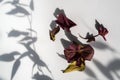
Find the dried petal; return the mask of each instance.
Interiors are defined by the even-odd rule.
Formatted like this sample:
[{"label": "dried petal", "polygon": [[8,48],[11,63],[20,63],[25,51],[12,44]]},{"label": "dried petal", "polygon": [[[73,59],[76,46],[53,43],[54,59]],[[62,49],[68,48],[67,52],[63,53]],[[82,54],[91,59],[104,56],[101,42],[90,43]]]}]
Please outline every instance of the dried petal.
[{"label": "dried petal", "polygon": [[[75,44],[73,43],[68,48],[64,50],[65,57],[69,63],[70,63],[74,61],[77,61],[77,66],[79,66],[83,60],[91,60],[94,54],[94,49],[90,45],[87,45],[87,44],[86,45]],[[84,59],[82,60],[82,59]]]},{"label": "dried petal", "polygon": [[56,21],[55,21],[62,29],[67,31],[70,32],[70,28],[74,26],[76,26],[76,25],[73,21],[68,18],[62,13],[60,14],[58,15],[60,16],[58,16]]},{"label": "dried petal", "polygon": [[83,59],[87,60],[91,60],[94,54],[94,49],[89,45],[85,45],[82,49],[82,53],[81,51],[82,54],[81,55]]},{"label": "dried petal", "polygon": [[95,37],[97,37],[92,35],[94,34],[90,34],[88,32],[85,38],[83,37],[79,34],[79,38],[80,37],[83,39],[87,39],[87,42],[90,42],[95,41]]},{"label": "dried petal", "polygon": [[79,51],[79,50],[82,46],[75,43],[73,43],[69,45],[69,47],[64,50],[64,53],[66,58],[68,62],[72,62],[72,61],[76,60],[77,51]]},{"label": "dried petal", "polygon": [[66,58],[68,62],[72,62],[74,59],[75,54],[76,54],[75,50],[70,49],[66,49],[64,50],[65,58]]},{"label": "dried petal", "polygon": [[81,71],[85,70],[85,64],[83,63],[82,62],[80,66],[76,66],[76,63],[78,62],[75,61],[70,64],[69,65],[64,71],[63,69],[63,73],[66,73],[74,71]]},{"label": "dried petal", "polygon": [[95,36],[92,35],[94,34],[91,34],[87,33],[86,38],[87,40],[88,38],[87,42],[90,42],[95,41]]},{"label": "dried petal", "polygon": [[58,26],[51,31],[49,31],[50,37],[51,40],[55,41],[55,36],[60,30],[59,26]]},{"label": "dried petal", "polygon": [[98,34],[102,36],[105,41],[106,41],[105,35],[109,33],[108,32],[107,28],[105,28],[102,24],[98,24],[100,23],[96,20],[96,22],[95,26],[98,31]]}]

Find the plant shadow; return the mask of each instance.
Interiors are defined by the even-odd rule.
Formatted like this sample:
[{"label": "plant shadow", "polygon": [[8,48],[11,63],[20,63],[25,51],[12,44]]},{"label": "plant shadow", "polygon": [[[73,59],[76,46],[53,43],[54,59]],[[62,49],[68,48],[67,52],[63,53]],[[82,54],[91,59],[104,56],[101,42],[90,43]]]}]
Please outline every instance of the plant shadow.
[{"label": "plant shadow", "polygon": [[[32,75],[34,75],[33,72],[36,65],[38,70],[38,71],[42,73],[44,73],[38,77],[41,77],[42,80],[46,80],[48,78],[51,80],[53,80],[48,77],[49,76],[46,76],[41,68],[41,67],[45,67],[52,77],[52,74],[50,69],[49,69],[47,65],[44,61],[40,59],[39,55],[36,53],[35,44],[33,44],[37,41],[37,37],[35,35],[34,37],[29,34],[33,34],[33,33],[37,35],[37,34],[36,32],[31,30],[32,29],[27,29],[32,33],[16,30],[15,29],[11,30],[8,34],[8,37],[12,37],[17,38],[21,36],[21,35],[24,36],[21,40],[18,41],[18,43],[26,48],[27,51],[23,53],[17,52],[19,51],[15,51],[8,53],[6,53],[2,55],[0,55],[0,61],[8,62],[15,61],[13,65],[11,75],[11,79],[9,80],[13,80],[14,77],[16,73],[21,65],[21,60],[26,57],[27,57],[34,63],[32,69]],[[15,56],[18,56],[17,60],[16,58],[15,60]],[[32,45],[33,47],[33,48],[31,47]],[[37,80],[39,80],[38,78]]]},{"label": "plant shadow", "polygon": [[[19,1],[21,0],[15,0],[11,1],[7,1],[3,4],[10,4],[14,6],[16,8],[14,8],[5,14],[10,15],[12,15],[20,17],[23,17],[31,15],[31,12],[27,9],[28,7],[31,11],[34,11],[34,2],[35,1],[31,0],[30,1],[29,5],[24,4]],[[25,8],[26,6],[27,8]],[[21,15],[18,15],[19,14]]]},{"label": "plant shadow", "polygon": [[34,74],[33,79],[38,80],[54,80],[50,78],[50,77],[46,75],[42,75],[37,72],[38,73]]},{"label": "plant shadow", "polygon": [[111,61],[107,66],[108,69],[115,74],[118,78],[119,80],[120,78],[120,74],[117,73],[117,71],[120,71],[120,59],[115,59]]},{"label": "plant shadow", "polygon": [[116,52],[116,50],[110,46],[105,43],[104,43],[100,41],[96,41],[93,43],[90,44],[97,49],[104,50],[110,50],[112,52]]},{"label": "plant shadow", "polygon": [[98,61],[94,59],[93,61],[94,63],[104,76],[108,78],[110,80],[114,80],[113,76],[111,75],[110,71],[107,67],[103,65]]}]

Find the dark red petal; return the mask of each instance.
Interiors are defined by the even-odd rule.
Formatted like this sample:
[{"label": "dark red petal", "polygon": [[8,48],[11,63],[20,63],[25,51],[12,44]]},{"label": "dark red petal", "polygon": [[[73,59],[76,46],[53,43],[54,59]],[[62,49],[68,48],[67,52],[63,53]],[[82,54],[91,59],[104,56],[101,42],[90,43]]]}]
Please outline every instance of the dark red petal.
[{"label": "dark red petal", "polygon": [[61,14],[58,15],[60,16],[58,16],[56,21],[55,22],[60,25],[60,28],[61,26],[64,30],[65,24],[65,20],[64,19],[65,15]]},{"label": "dark red petal", "polygon": [[91,60],[94,54],[94,49],[89,45],[85,45],[87,46],[84,46],[83,50],[82,48],[83,51],[81,55],[83,59],[84,58],[86,60]]},{"label": "dark red petal", "polygon": [[76,23],[75,23],[69,19],[67,17],[68,21],[67,19],[68,23],[68,26],[71,27],[76,26]]},{"label": "dark red petal", "polygon": [[76,25],[75,23],[68,18],[63,14],[62,13],[60,14],[59,15],[56,21],[55,22],[59,25],[60,25],[61,28],[69,32],[70,32],[70,28]]},{"label": "dark red petal", "polygon": [[102,36],[105,41],[106,41],[105,35],[109,33],[108,32],[107,28],[105,28],[102,24],[98,24],[100,23],[96,20],[96,24],[95,24],[97,31],[98,29],[98,34]]},{"label": "dark red petal", "polygon": [[74,50],[69,49],[65,49],[64,52],[66,58],[68,62],[71,62],[75,59],[73,58],[75,55],[76,54]]},{"label": "dark red petal", "polygon": [[79,57],[77,60],[76,66],[81,66],[81,64],[84,64],[85,66],[85,60],[83,58]]}]

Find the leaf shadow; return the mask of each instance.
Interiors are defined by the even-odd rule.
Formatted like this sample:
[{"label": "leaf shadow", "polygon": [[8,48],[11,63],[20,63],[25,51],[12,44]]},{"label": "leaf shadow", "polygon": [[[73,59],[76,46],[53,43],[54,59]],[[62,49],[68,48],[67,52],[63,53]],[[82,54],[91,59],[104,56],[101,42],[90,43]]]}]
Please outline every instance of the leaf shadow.
[{"label": "leaf shadow", "polygon": [[45,62],[42,61],[39,56],[36,52],[36,51],[31,48],[30,45],[35,41],[37,40],[34,40],[34,39],[35,39],[37,38],[33,38],[33,39],[33,41],[30,42],[26,44],[24,43],[19,43],[21,44],[28,50],[27,53],[28,53],[28,57],[34,62],[34,65],[37,65],[39,67],[45,67],[51,74],[51,72],[48,67],[45,63]]},{"label": "leaf shadow", "polygon": [[51,29],[54,29],[57,25],[55,21],[53,20],[50,24]]},{"label": "leaf shadow", "polygon": [[16,51],[14,51],[10,53],[6,53],[2,55],[0,55],[0,61],[9,62],[13,61],[14,59],[15,61],[15,56],[21,55],[20,54],[20,53]]},{"label": "leaf shadow", "polygon": [[1,3],[3,0],[0,0]]},{"label": "leaf shadow", "polygon": [[13,79],[21,63],[19,59],[17,60],[16,60],[13,66],[11,76],[11,80]]},{"label": "leaf shadow", "polygon": [[19,31],[14,29],[12,30],[8,33],[8,37],[20,37],[18,36],[22,35],[26,36],[30,34],[27,32]]},{"label": "leaf shadow", "polygon": [[30,5],[30,9],[33,10],[34,10],[34,2],[35,1],[31,0]]},{"label": "leaf shadow", "polygon": [[104,73],[102,74],[110,80],[114,80],[114,79],[111,73],[110,72],[110,71],[107,67],[103,65],[98,61],[94,59],[93,61],[94,63],[101,72],[102,73]]},{"label": "leaf shadow", "polygon": [[0,77],[0,80],[6,80],[4,79]]},{"label": "leaf shadow", "polygon": [[[14,6],[15,8],[5,14],[12,15],[14,15],[19,17],[23,17],[26,16],[31,15],[31,12],[27,9],[29,6],[29,10],[30,8],[33,12],[34,10],[34,2],[35,1],[31,0],[30,1],[29,5],[24,4],[20,3],[20,0],[15,0],[11,1],[7,1],[3,4],[10,4]],[[1,1],[2,1],[3,0],[1,0]],[[26,8],[25,9],[25,7],[26,7]]]},{"label": "leaf shadow", "polygon": [[41,75],[37,72],[33,77],[33,79],[38,80],[54,80],[49,77],[50,76],[45,75]]},{"label": "leaf shadow", "polygon": [[27,15],[30,15],[30,13],[24,8],[20,6],[15,5],[15,8],[5,14],[12,15],[22,14],[23,15],[19,15],[23,17]]},{"label": "leaf shadow", "polygon": [[118,78],[119,79],[120,79],[120,75],[117,73],[115,72],[120,70],[120,59],[116,59],[112,61],[107,65],[107,67],[110,71],[114,72],[114,73]]},{"label": "leaf shadow", "polygon": [[[25,36],[20,40],[18,41],[20,45],[23,45],[26,49],[27,51],[21,54],[17,60],[15,62],[13,66],[11,77],[11,80],[13,79],[16,73],[19,68],[21,62],[20,61],[21,59],[25,57],[29,57],[30,60],[33,61],[34,64],[32,68],[32,73],[36,65],[38,69],[39,72],[40,70],[43,74],[42,68],[41,70],[41,67],[45,67],[49,72],[52,76],[52,74],[51,71],[45,62],[42,60],[40,58],[36,51],[34,43],[37,41],[37,37],[36,36],[34,37],[30,35],[33,31],[37,36],[37,34],[34,30],[28,29],[31,33],[26,32],[17,30],[11,30],[8,34],[9,37],[13,37],[16,38],[20,36],[21,35]],[[33,45],[33,48],[31,48],[31,45]],[[14,52],[16,52],[15,50]]]},{"label": "leaf shadow", "polygon": [[97,80],[97,76],[96,75],[90,68],[86,66],[85,72],[88,76]]},{"label": "leaf shadow", "polygon": [[62,54],[57,53],[57,55],[63,59],[67,60],[66,59],[65,56]]}]

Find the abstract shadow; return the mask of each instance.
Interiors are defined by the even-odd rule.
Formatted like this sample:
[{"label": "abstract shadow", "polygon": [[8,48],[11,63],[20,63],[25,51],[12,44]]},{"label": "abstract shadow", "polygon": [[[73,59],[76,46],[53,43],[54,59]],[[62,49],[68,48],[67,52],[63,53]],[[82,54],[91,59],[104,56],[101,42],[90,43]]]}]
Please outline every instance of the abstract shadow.
[{"label": "abstract shadow", "polygon": [[93,61],[94,63],[104,76],[108,78],[110,80],[114,80],[114,79],[110,71],[107,67],[103,65],[98,61],[94,59]]},{"label": "abstract shadow", "polygon": [[73,42],[77,42],[78,44],[82,44],[83,46],[83,43],[78,40],[78,37],[77,37],[71,33],[66,31],[64,31],[66,36],[69,40]]},{"label": "abstract shadow", "polygon": [[51,29],[54,29],[57,25],[55,21],[53,19],[52,22],[50,24]]},{"label": "abstract shadow", "polygon": [[117,73],[117,71],[120,71],[120,59],[116,59],[112,61],[107,65],[107,67],[108,69],[115,74],[118,78],[119,80],[120,78],[120,74]]},{"label": "abstract shadow", "polygon": [[100,41],[96,41],[93,43],[91,43],[92,46],[98,49],[103,50],[109,50],[113,52],[116,52],[116,50],[105,43],[104,43]]},{"label": "abstract shadow", "polygon": [[85,73],[90,77],[96,80],[98,80],[96,74],[92,71],[94,70],[92,70],[88,67],[86,65]]},{"label": "abstract shadow", "polygon": [[68,46],[72,43],[71,42],[64,39],[61,39],[62,46],[65,48],[70,47]]}]

